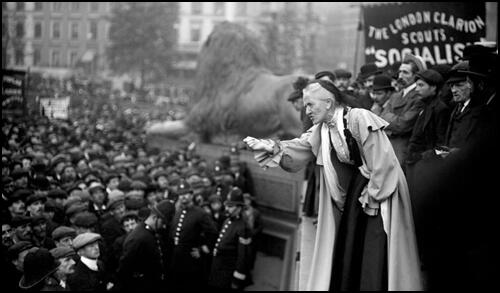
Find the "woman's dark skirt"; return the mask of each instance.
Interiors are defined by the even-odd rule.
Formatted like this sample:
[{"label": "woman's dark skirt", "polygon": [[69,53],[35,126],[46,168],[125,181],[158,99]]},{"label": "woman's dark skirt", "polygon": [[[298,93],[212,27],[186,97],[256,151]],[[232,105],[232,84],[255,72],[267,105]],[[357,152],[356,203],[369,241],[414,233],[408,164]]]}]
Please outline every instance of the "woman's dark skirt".
[{"label": "woman's dark skirt", "polygon": [[369,216],[364,213],[358,200],[364,187],[366,186],[368,179],[364,178],[357,169],[355,173],[350,181],[343,213],[340,220],[339,229],[337,234],[333,261],[332,276],[330,286],[330,290],[335,291],[341,290],[342,291],[387,290],[388,286],[387,259],[387,236],[383,228],[383,224],[380,211],[377,216]]}]

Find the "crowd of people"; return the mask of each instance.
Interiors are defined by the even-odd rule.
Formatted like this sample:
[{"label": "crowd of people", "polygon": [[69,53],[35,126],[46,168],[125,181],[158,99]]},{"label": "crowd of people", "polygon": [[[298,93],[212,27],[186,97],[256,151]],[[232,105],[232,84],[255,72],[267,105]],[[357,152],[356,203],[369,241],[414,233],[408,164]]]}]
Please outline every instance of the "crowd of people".
[{"label": "crowd of people", "polygon": [[[2,258],[5,275],[4,282],[7,290],[102,290],[119,291],[135,289],[148,291],[169,288],[181,289],[230,288],[241,290],[252,283],[252,269],[255,261],[258,239],[263,227],[259,212],[255,205],[251,179],[244,163],[239,161],[239,149],[232,145],[227,154],[212,162],[197,154],[194,142],[182,147],[170,146],[164,150],[148,147],[144,127],[152,117],[144,113],[123,109],[115,100],[86,97],[72,103],[68,120],[53,119],[40,115],[21,117],[2,117]],[[83,98],[77,93],[73,94],[78,99]],[[172,112],[171,120],[177,116]]]},{"label": "crowd of people", "polygon": [[[356,165],[369,181],[359,197],[359,203],[364,207],[387,202],[379,197],[382,190],[396,181],[390,176],[400,167],[405,177],[403,186],[408,186],[410,201],[403,204],[411,206],[419,255],[423,284],[412,287],[409,282],[401,289],[444,289],[456,283],[456,288],[474,288],[493,284],[495,270],[489,258],[493,253],[495,245],[489,235],[494,211],[486,206],[467,208],[468,214],[465,218],[456,213],[470,201],[481,198],[487,201],[495,199],[489,195],[495,189],[493,175],[477,165],[482,161],[496,166],[498,155],[494,149],[499,133],[499,114],[496,93],[498,74],[498,58],[497,47],[479,43],[465,47],[461,60],[452,66],[436,65],[429,68],[420,56],[408,54],[399,62],[385,69],[378,68],[374,62],[363,65],[355,81],[351,82],[352,73],[342,69],[318,72],[312,79],[301,77],[293,84],[294,91],[288,98],[300,113],[305,132],[300,138],[290,141],[269,141],[247,138],[246,142],[255,151],[264,151],[255,158],[264,166],[273,167],[277,161],[284,170],[294,169],[311,151],[317,158],[307,169],[308,186],[304,203],[304,216],[321,217],[321,210],[325,204],[319,198],[324,190],[322,176],[328,177],[325,160],[330,154],[318,154],[319,129],[326,125],[330,130],[342,125],[339,141],[331,134],[331,148],[337,151],[337,156],[331,156],[339,180],[347,195],[346,203],[359,182],[346,179],[351,165]],[[332,273],[330,288],[357,290],[391,289],[391,276],[388,284],[380,284],[379,274],[384,281],[383,272],[376,271],[382,257],[361,273],[356,271]],[[383,129],[385,136],[372,146],[360,129],[368,127],[369,137],[375,137],[376,130]],[[331,98],[333,102],[323,107],[344,109],[343,120],[334,113],[316,108]],[[342,265],[350,269],[358,267],[354,259],[347,259],[332,263],[333,270]],[[385,144],[386,135],[400,166],[386,167],[393,161]],[[347,251],[366,247],[347,238]],[[336,157],[341,160],[346,152],[352,156],[344,161],[348,167],[336,166]],[[343,211],[340,230],[343,222],[353,218]],[[374,254],[379,244],[372,242],[370,256]],[[390,232],[385,225],[388,216],[384,216],[385,233],[390,241]],[[365,194],[374,192],[371,201],[366,202]],[[342,202],[335,201],[335,207],[342,210]],[[370,113],[354,111],[355,108],[363,108]],[[377,176],[386,176],[378,182]],[[326,284],[331,280],[323,279]],[[391,266],[389,259],[389,276]]]},{"label": "crowd of people", "polygon": [[[71,88],[65,92],[73,97],[68,120],[56,120],[40,115],[13,118],[2,117],[2,258],[6,271],[5,284],[9,290],[142,290],[147,291],[164,289],[191,290],[218,288],[241,290],[252,283],[252,274],[262,222],[254,201],[251,177],[235,146],[216,161],[210,161],[196,154],[196,143],[160,150],[147,146],[144,128],[152,119],[167,120],[180,119],[177,111],[148,113],[132,111],[102,91],[95,98],[91,91]],[[325,205],[320,205],[319,194],[333,188],[332,194],[347,193],[347,198],[332,198],[332,211],[344,209],[345,220],[338,213],[340,243],[335,249],[345,265],[362,253],[377,277],[365,284],[361,272],[357,281],[330,256],[334,254],[331,233],[320,222],[321,245],[329,254],[318,255],[324,260],[330,258],[329,269],[318,267],[311,279],[327,289],[375,289],[408,288],[398,282],[419,282],[406,276],[415,272],[411,266],[394,273],[390,268],[402,260],[391,259],[383,252],[412,253],[413,230],[391,230],[399,246],[407,241],[410,249],[387,248],[393,238],[381,239],[388,209],[381,203],[393,200],[391,217],[408,225],[414,220],[420,273],[426,276],[424,288],[435,289],[446,288],[458,275],[465,280],[456,287],[490,283],[495,271],[486,259],[494,247],[488,233],[495,205],[488,205],[491,197],[484,195],[482,207],[470,211],[466,221],[460,216],[468,201],[476,201],[477,190],[486,195],[495,181],[492,173],[483,172],[480,163],[490,160],[494,164],[498,158],[493,143],[498,136],[498,103],[496,99],[497,54],[494,49],[479,45],[465,47],[462,61],[453,66],[437,65],[429,69],[419,56],[407,54],[402,61],[384,70],[371,63],[363,65],[355,81],[351,82],[352,74],[344,69],[318,72],[311,81],[306,76],[298,80],[289,99],[300,113],[306,134],[314,124],[324,123],[333,129],[343,124],[331,146],[338,154],[320,153],[321,160],[330,157],[333,165],[329,168],[347,176],[335,179],[317,170],[317,160],[306,160],[308,185],[304,205],[304,215],[315,217]],[[262,144],[255,148],[285,159],[282,166],[293,164],[293,159],[282,154],[288,146],[297,157],[307,143],[319,146],[323,133],[316,132],[318,140]],[[383,190],[391,182],[398,185],[399,191],[387,190],[384,198],[373,199],[362,187],[369,184],[371,192]],[[384,142],[385,135],[394,151],[395,166]],[[461,239],[462,226],[475,238]],[[356,232],[373,241],[359,244]],[[362,232],[349,228],[351,222],[363,226]],[[350,124],[372,127],[366,133]],[[324,176],[326,187],[319,189],[320,176]],[[365,119],[348,118],[348,111]],[[331,274],[343,275],[342,279],[330,279]],[[368,109],[369,113],[350,110],[356,108]],[[403,206],[397,206],[397,197],[403,198]],[[246,140],[247,144],[256,146],[257,141]],[[393,279],[387,280],[387,266]],[[409,192],[401,191],[407,182]],[[386,171],[395,177],[389,181]],[[331,94],[335,102],[328,102]],[[334,117],[339,121],[325,121]]]}]

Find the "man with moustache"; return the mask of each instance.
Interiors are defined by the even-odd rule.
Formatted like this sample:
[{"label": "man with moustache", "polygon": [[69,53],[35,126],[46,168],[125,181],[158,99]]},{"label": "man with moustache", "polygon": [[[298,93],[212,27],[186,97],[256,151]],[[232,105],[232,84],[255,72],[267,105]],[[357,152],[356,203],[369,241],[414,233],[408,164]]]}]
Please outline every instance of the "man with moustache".
[{"label": "man with moustache", "polygon": [[406,54],[399,69],[398,79],[398,83],[402,85],[402,89],[397,95],[393,95],[390,99],[387,108],[379,115],[390,124],[385,129],[398,159],[399,163],[403,165],[407,155],[407,149],[410,137],[416,120],[423,107],[420,94],[416,90],[416,73],[427,68],[421,57],[415,56],[411,54]]},{"label": "man with moustache", "polygon": [[372,106],[370,110],[377,115],[381,116],[381,114],[387,106],[390,98],[395,92],[395,90],[391,83],[391,78],[384,74],[380,74],[374,77],[373,84],[371,91],[371,95],[374,100],[374,104]]},{"label": "man with moustache", "polygon": [[50,250],[50,252],[54,258],[59,262],[59,266],[57,270],[54,274],[54,277],[58,280],[59,286],[67,290],[69,290],[72,288],[68,288],[66,281],[68,276],[74,273],[75,263],[74,257],[76,253],[72,248],[66,247],[58,247]]}]

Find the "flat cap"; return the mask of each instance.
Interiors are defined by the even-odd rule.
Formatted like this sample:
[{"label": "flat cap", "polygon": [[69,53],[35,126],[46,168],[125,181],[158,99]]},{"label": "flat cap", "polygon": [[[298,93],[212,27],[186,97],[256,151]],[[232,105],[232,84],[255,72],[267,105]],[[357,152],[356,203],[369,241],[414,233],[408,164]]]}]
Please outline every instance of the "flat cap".
[{"label": "flat cap", "polygon": [[8,197],[10,203],[16,202],[16,201],[20,200],[24,201],[28,197],[34,193],[30,190],[26,189],[19,189],[15,191],[14,191],[11,196]]},{"label": "flat cap", "polygon": [[34,247],[33,243],[32,243],[28,241],[19,241],[8,248],[8,255],[10,260],[17,258],[18,254],[24,251]]},{"label": "flat cap", "polygon": [[78,213],[83,212],[88,210],[88,206],[82,203],[76,203],[67,208],[67,209],[65,213],[68,217],[72,217],[74,215]]},{"label": "flat cap", "polygon": [[138,210],[140,209],[146,205],[143,199],[133,198],[126,198],[125,202],[125,206],[127,210]]},{"label": "flat cap", "polygon": [[47,194],[47,197],[50,198],[59,198],[64,199],[68,197],[68,193],[65,191],[61,189],[52,189],[54,190],[50,190]]},{"label": "flat cap", "polygon": [[96,215],[93,213],[86,211],[84,211],[79,213],[75,216],[74,225],[80,227],[89,228],[94,226],[98,223],[98,219]]},{"label": "flat cap", "polygon": [[106,207],[107,207],[108,210],[112,210],[119,206],[120,204],[124,204],[125,200],[125,196],[123,195],[119,196],[115,196],[109,199]]},{"label": "flat cap", "polygon": [[22,177],[28,177],[29,175],[29,171],[23,168],[20,168],[13,170],[10,175],[14,180],[16,180]]},{"label": "flat cap", "polygon": [[139,180],[135,180],[131,183],[130,188],[133,190],[145,190],[147,189],[147,185],[143,182]]},{"label": "flat cap", "polygon": [[31,225],[34,226],[38,225],[42,223],[47,223],[47,218],[46,220],[45,216],[41,215],[38,215],[31,218]]},{"label": "flat cap", "polygon": [[58,259],[67,257],[75,255],[76,253],[74,249],[69,247],[58,247],[51,249],[50,252],[55,259]]},{"label": "flat cap", "polygon": [[416,74],[417,78],[422,80],[428,84],[432,86],[440,86],[443,82],[443,78],[440,73],[439,74],[436,70],[430,69],[426,70],[424,70],[420,71]]},{"label": "flat cap", "polygon": [[91,192],[96,189],[99,188],[103,190],[105,190],[104,184],[103,186],[101,183],[97,182],[93,181],[95,182],[92,182],[88,188],[88,191]]},{"label": "flat cap", "polygon": [[418,69],[418,71],[426,70],[427,68],[425,62],[422,57],[408,53],[403,57],[403,63],[410,62],[414,62]]},{"label": "flat cap", "polygon": [[334,73],[336,77],[337,78],[346,78],[348,79],[352,77],[352,73],[344,69],[337,69],[333,71],[335,72]]},{"label": "flat cap", "polygon": [[100,234],[90,232],[86,232],[81,234],[80,234],[74,239],[73,240],[73,248],[77,251],[85,246],[93,243],[102,238]]},{"label": "flat cap", "polygon": [[22,215],[20,216],[14,216],[11,221],[11,226],[14,228],[28,224],[32,223],[31,222],[31,218],[27,216]]},{"label": "flat cap", "polygon": [[58,226],[52,233],[52,238],[53,240],[57,240],[61,239],[65,237],[76,237],[76,230],[70,227],[64,226]]},{"label": "flat cap", "polygon": [[125,193],[118,189],[117,189],[110,191],[108,194],[108,202],[112,200],[114,199],[112,198],[118,197],[125,196]]},{"label": "flat cap", "polygon": [[43,196],[45,195],[35,193],[27,197],[27,199],[25,201],[26,206],[28,206],[37,201],[42,201],[44,203],[46,200],[46,196]]}]

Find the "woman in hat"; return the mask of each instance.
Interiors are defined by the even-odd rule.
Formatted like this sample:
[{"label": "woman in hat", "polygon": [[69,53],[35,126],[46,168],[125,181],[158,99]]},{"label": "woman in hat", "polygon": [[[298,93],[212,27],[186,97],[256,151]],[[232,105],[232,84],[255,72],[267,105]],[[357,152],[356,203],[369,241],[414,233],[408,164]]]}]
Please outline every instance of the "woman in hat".
[{"label": "woman in hat", "polygon": [[297,171],[305,166],[311,159],[320,167],[320,186],[318,223],[313,255],[306,290],[422,290],[422,283],[411,206],[406,180],[389,140],[383,129],[389,124],[376,115],[364,109],[352,109],[346,106],[339,91],[333,84],[320,80],[314,80],[304,90],[304,101],[307,112],[315,125],[299,138],[282,142],[248,137],[243,140],[255,153],[256,159],[263,168],[280,166],[285,170],[290,172]]}]

